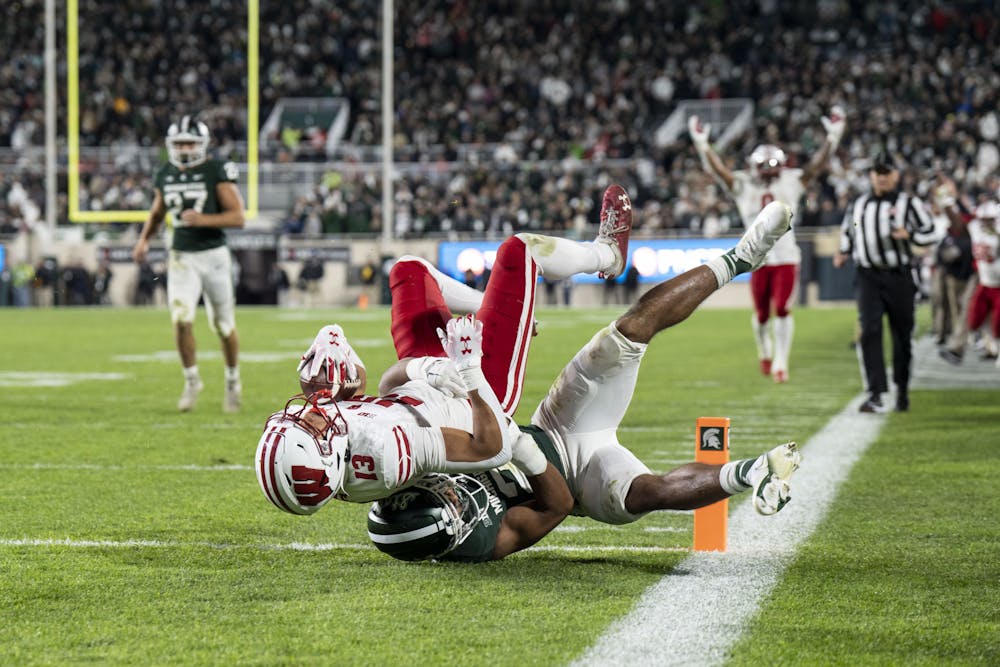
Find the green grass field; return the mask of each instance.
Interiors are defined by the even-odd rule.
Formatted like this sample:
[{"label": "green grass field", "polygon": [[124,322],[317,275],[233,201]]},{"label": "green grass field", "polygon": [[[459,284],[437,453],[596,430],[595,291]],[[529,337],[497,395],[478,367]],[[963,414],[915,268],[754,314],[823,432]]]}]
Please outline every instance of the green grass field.
[{"label": "green grass field", "polygon": [[[333,503],[313,517],[286,516],[268,503],[259,490],[250,464],[262,424],[296,389],[294,364],[320,325],[340,321],[374,377],[393,360],[387,312],[243,309],[237,314],[243,349],[244,410],[238,416],[221,413],[222,365],[216,344],[199,313],[200,368],[207,386],[195,413],[175,412],[181,379],[167,314],[156,310],[20,310],[0,309],[0,396],[3,457],[0,461],[0,665],[126,664],[307,665],[555,665],[574,660],[651,585],[672,572],[691,546],[691,514],[666,512],[620,528],[572,517],[539,548],[487,565],[407,564],[390,560],[366,544],[365,506]],[[911,413],[890,415],[882,434],[855,468],[823,523],[802,549],[731,654],[731,664],[829,665],[1000,664],[1000,446],[997,391],[971,390],[913,390]],[[655,340],[643,364],[640,385],[619,437],[656,471],[670,469],[693,456],[694,420],[701,415],[729,416],[733,458],[750,456],[791,438],[803,444],[862,389],[851,349],[854,308],[798,310],[791,383],[777,386],[758,375],[746,310],[705,310]],[[541,311],[519,418],[525,422],[562,366],[594,332],[618,313],[610,310]],[[809,488],[793,488],[794,503],[809,503]]]}]

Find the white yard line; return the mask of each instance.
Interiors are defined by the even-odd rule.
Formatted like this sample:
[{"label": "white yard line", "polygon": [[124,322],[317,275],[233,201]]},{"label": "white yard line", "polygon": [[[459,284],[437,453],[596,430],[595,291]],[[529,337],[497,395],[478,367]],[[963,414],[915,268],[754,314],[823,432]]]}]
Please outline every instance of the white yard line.
[{"label": "white yard line", "polygon": [[780,513],[771,517],[757,516],[750,501],[741,503],[730,515],[728,552],[722,553],[697,552],[691,554],[658,583],[645,591],[630,613],[612,624],[573,666],[708,665],[723,663],[730,649],[778,582],[799,546],[819,525],[852,467],[878,435],[885,420],[885,415],[861,414],[857,410],[866,395],[857,396],[802,447],[803,463],[792,479],[792,502]]},{"label": "white yard line", "polygon": [[[128,549],[157,548],[202,548],[222,550],[247,549],[266,551],[293,551],[316,552],[343,550],[374,550],[373,545],[357,543],[325,543],[315,544],[294,542],[285,544],[251,544],[165,541],[155,540],[92,540],[61,538],[24,538],[20,539],[0,539],[0,547],[77,548],[124,548]],[[685,552],[690,550],[683,547],[632,546],[623,545],[609,546],[541,545],[532,548],[531,551],[543,551],[577,553],[618,553],[623,552],[642,553]]]}]

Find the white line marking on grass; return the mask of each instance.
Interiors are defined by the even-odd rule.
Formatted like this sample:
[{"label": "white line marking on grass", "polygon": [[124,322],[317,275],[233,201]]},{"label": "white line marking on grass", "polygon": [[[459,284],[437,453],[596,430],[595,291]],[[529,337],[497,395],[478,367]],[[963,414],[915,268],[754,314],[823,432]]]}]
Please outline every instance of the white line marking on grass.
[{"label": "white line marking on grass", "polygon": [[0,376],[0,387],[58,387],[67,386],[75,383],[93,381],[117,381],[131,378],[131,374],[119,373],[77,372],[12,371],[1,371]]},{"label": "white line marking on grass", "polygon": [[[46,538],[42,539],[22,538],[24,539],[0,539],[0,547],[44,547],[95,548],[187,548],[196,547],[220,550],[241,549],[268,551],[286,551],[319,552],[339,550],[374,550],[374,546],[367,544],[335,543],[312,544],[295,542],[287,544],[248,544],[197,542],[185,542],[150,540],[87,540]],[[631,546],[602,546],[543,545],[533,547],[530,551],[543,551],[577,553],[609,553],[630,552],[635,553],[686,552],[690,549],[681,547]]]},{"label": "white line marking on grass", "polygon": [[646,665],[705,665],[721,663],[795,556],[796,548],[811,534],[823,518],[852,467],[878,435],[886,416],[857,413],[865,394],[856,397],[803,446],[803,464],[792,480],[793,502],[774,517],[757,516],[748,498],[730,514],[728,553],[694,552],[643,594],[629,614],[612,624],[573,666]]},{"label": "white line marking on grass", "polygon": [[134,465],[68,464],[55,464],[37,463],[35,464],[0,464],[0,469],[44,470],[109,471],[132,470],[171,471],[248,471],[253,470],[252,466],[237,464],[203,465],[186,464],[168,465],[148,465],[144,464]]}]

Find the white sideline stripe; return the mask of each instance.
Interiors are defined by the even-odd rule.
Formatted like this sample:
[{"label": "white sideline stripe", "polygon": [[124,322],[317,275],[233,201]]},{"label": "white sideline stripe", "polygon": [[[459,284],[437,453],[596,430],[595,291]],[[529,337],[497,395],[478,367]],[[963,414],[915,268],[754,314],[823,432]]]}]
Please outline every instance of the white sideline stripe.
[{"label": "white sideline stripe", "polygon": [[[319,552],[339,550],[370,550],[375,548],[368,544],[338,543],[328,543],[314,544],[296,542],[287,544],[248,544],[197,542],[185,542],[150,540],[108,540],[42,539],[22,538],[24,539],[0,539],[0,547],[59,547],[82,548],[182,548],[197,547],[220,550],[245,549],[268,551],[290,551]],[[691,550],[683,547],[627,546],[599,546],[541,545],[533,547],[531,551],[545,551],[579,553],[603,553],[626,552],[637,553],[660,552],[686,552]]]},{"label": "white sideline stripe", "polygon": [[749,498],[730,514],[728,552],[693,552],[659,582],[646,590],[629,613],[611,625],[573,665],[603,667],[611,665],[714,665],[725,661],[729,651],[794,558],[796,550],[821,521],[854,464],[876,438],[885,421],[885,415],[862,414],[857,411],[866,394],[858,395],[803,446],[803,464],[791,480],[793,502],[772,518],[756,515]]},{"label": "white sideline stripe", "polygon": [[101,471],[124,470],[192,471],[247,471],[254,470],[252,466],[240,464],[202,465],[187,464],[179,465],[109,465],[87,464],[53,464],[38,463],[34,464],[0,464],[0,469],[45,470],[94,470]]}]

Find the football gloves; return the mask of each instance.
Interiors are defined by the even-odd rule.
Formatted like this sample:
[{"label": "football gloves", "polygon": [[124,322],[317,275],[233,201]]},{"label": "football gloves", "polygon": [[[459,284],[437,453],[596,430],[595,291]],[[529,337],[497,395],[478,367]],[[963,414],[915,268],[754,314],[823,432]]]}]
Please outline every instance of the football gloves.
[{"label": "football gloves", "polygon": [[360,359],[348,342],[342,328],[337,324],[325,326],[320,330],[307,352],[303,355],[297,368],[301,383],[321,383],[329,385],[329,389],[335,392],[340,388],[361,385],[357,366],[362,366]]},{"label": "football gloves", "polygon": [[709,138],[711,129],[711,125],[702,122],[698,116],[693,115],[688,118],[688,127],[690,136],[695,147],[699,153],[705,153],[709,148]]},{"label": "football gloves", "polygon": [[820,118],[827,135],[827,139],[831,145],[831,150],[835,151],[838,147],[846,128],[846,119],[844,109],[838,105],[834,105],[831,109],[829,116]]},{"label": "football gloves", "polygon": [[466,387],[454,364],[450,359],[442,357],[421,357],[412,359],[407,363],[406,370],[407,377],[411,380],[421,380],[425,381],[446,395],[453,398],[467,398]]},{"label": "football gloves", "polygon": [[486,382],[481,369],[482,354],[483,324],[471,314],[452,319],[448,323],[445,331],[437,329],[438,336],[448,357],[453,363],[456,370],[467,390],[475,390]]}]

